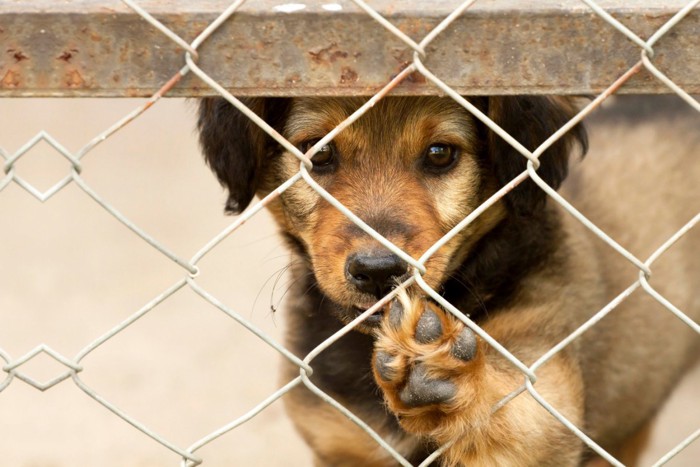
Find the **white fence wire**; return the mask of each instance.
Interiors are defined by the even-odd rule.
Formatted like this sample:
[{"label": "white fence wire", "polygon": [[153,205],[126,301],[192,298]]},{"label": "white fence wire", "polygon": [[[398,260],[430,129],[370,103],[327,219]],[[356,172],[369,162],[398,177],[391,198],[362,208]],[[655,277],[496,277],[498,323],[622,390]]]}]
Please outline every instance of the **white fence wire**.
[{"label": "white fence wire", "polygon": [[[21,356],[12,356],[0,346],[4,380],[0,382],[0,393],[19,380],[44,392],[69,379],[90,397],[149,438],[180,456],[182,467],[192,467],[205,461],[197,452],[216,439],[244,424],[297,386],[305,386],[318,397],[342,413],[366,432],[401,465],[411,465],[388,441],[372,430],[368,424],[313,383],[309,377],[313,372],[315,358],[392,299],[395,293],[390,294],[301,359],[198,283],[201,260],[268,204],[296,183],[305,183],[362,229],[413,267],[413,275],[406,284],[415,283],[444,308],[452,313],[521,371],[524,379],[523,387],[503,400],[504,405],[519,393],[527,391],[549,412],[593,450],[612,465],[623,465],[555,409],[535,388],[538,369],[603,318],[636,290],[642,289],[700,335],[700,325],[653,288],[653,263],[679,239],[700,222],[700,212],[647,258],[637,257],[593,223],[541,179],[537,171],[541,154],[639,71],[645,69],[700,113],[700,104],[654,65],[654,46],[696,7],[700,0],[691,1],[646,40],[631,31],[594,1],[581,0],[597,15],[639,47],[640,59],[633,67],[620,71],[619,78],[597,96],[570,121],[533,151],[528,150],[468,101],[433,74],[425,64],[427,46],[478,0],[468,0],[459,6],[426,36],[417,41],[409,37],[362,0],[352,1],[414,51],[412,61],[379,92],[341,124],[303,153],[213,79],[198,65],[199,49],[220,26],[236,15],[244,0],[234,2],[194,40],[189,42],[180,37],[132,0],[121,1],[183,49],[182,67],[144,104],[135,109],[74,152],[68,150],[49,134],[42,131],[14,152],[0,148],[3,165],[0,192],[14,183],[43,203],[69,185],[74,185],[145,242],[182,269],[182,277],[126,319],[87,344],[75,356],[68,356],[43,343]],[[435,88],[451,97],[528,159],[527,169],[467,217],[417,260],[413,258],[369,226],[319,185],[310,174],[311,156],[365,113],[410,75],[417,72],[434,84]],[[135,121],[172,89],[181,78],[189,74],[194,74],[243,113],[299,160],[299,171],[269,195],[249,208],[224,230],[189,258],[183,257],[146,232],[91,187],[82,176],[82,160],[93,150],[119,130]],[[525,364],[447,301],[423,280],[426,263],[438,250],[487,209],[528,178],[534,180],[549,196],[639,270],[639,277],[629,287],[569,336],[544,354],[532,365]],[[83,360],[161,304],[165,300],[184,289],[189,289],[234,320],[299,368],[299,376],[269,395],[247,413],[188,445],[177,444],[158,433],[103,396],[82,379]],[[18,161],[40,143],[49,144],[71,164],[69,174],[43,192],[19,175],[15,167]],[[43,353],[65,367],[62,373],[46,381],[37,381],[24,371],[24,365]],[[700,436],[700,429],[683,440],[654,465],[662,465]],[[419,465],[430,465],[442,452],[442,446]]]}]

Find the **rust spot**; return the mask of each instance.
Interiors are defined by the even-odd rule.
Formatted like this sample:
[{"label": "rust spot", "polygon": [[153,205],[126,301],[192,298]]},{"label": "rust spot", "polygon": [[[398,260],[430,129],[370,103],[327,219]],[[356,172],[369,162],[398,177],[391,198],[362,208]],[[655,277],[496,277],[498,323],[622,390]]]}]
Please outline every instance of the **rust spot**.
[{"label": "rust spot", "polygon": [[398,62],[401,64],[402,68],[408,65],[412,60],[412,50],[403,48],[394,48],[390,50],[391,56]]},{"label": "rust spot", "polygon": [[78,51],[77,49],[72,49],[68,51],[64,51],[61,55],[56,58],[60,60],[64,61],[68,63]]},{"label": "rust spot", "polygon": [[17,64],[18,63],[22,61],[30,58],[26,55],[20,50],[12,49],[8,49],[7,52],[11,54]]},{"label": "rust spot", "polygon": [[413,72],[406,77],[406,81],[410,83],[420,84],[424,84],[427,80],[425,76],[420,73],[416,71]]},{"label": "rust spot", "polygon": [[312,59],[317,63],[333,63],[339,59],[348,57],[349,53],[337,49],[337,43],[331,43],[328,47],[315,49],[316,50],[309,50],[308,52]]},{"label": "rust spot", "polygon": [[119,59],[120,63],[128,63],[128,59],[130,50],[128,45],[126,44],[125,44],[120,47],[119,54]]},{"label": "rust spot", "polygon": [[343,84],[356,82],[358,79],[358,75],[356,71],[349,67],[343,67],[340,79],[340,83]]},{"label": "rust spot", "polygon": [[347,58],[348,54],[347,52],[341,51],[334,51],[330,56],[330,61],[331,63],[335,62],[338,58]]},{"label": "rust spot", "polygon": [[[419,71],[415,71],[410,74],[404,78],[403,83],[421,84],[425,84],[427,80]],[[398,71],[390,76],[392,80],[401,73],[406,67],[411,66],[409,65],[413,62],[405,61],[399,67]]]},{"label": "rust spot", "polygon": [[84,84],[84,80],[80,73],[76,70],[71,70],[66,75],[66,85],[71,88],[82,87]]},{"label": "rust spot", "polygon": [[20,75],[12,70],[9,70],[3,78],[1,82],[3,87],[8,87],[6,88],[15,87],[19,87],[20,83]]}]

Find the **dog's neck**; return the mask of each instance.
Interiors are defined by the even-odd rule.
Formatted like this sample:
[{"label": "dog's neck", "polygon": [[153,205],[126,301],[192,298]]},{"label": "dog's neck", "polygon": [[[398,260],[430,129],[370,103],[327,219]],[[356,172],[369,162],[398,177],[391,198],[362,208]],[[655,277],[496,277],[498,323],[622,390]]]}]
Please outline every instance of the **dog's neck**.
[{"label": "dog's neck", "polygon": [[508,216],[474,245],[472,251],[444,284],[441,294],[458,309],[478,321],[506,306],[513,301],[518,293],[518,284],[522,284],[523,278],[534,272],[547,262],[551,265],[555,258],[557,247],[561,240],[558,228],[560,221],[556,212],[551,208],[542,210],[530,215]]}]

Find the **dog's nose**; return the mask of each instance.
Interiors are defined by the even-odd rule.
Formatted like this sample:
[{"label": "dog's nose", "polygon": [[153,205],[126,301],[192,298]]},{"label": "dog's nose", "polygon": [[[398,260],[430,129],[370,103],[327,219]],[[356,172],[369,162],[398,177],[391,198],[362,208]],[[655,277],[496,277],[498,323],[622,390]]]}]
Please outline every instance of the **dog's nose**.
[{"label": "dog's nose", "polygon": [[346,261],[346,270],[349,281],[357,287],[360,291],[371,294],[379,299],[388,293],[397,283],[397,279],[407,273],[408,269],[407,263],[395,255],[387,251],[378,252],[376,251],[370,251],[352,254]]}]

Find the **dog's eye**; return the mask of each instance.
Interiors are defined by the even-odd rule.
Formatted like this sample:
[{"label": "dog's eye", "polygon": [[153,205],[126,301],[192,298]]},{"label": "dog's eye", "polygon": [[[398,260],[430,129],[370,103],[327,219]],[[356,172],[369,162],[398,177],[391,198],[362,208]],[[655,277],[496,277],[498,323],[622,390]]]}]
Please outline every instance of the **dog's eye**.
[{"label": "dog's eye", "polygon": [[445,144],[431,144],[426,150],[423,160],[424,168],[428,171],[436,173],[442,173],[452,168],[457,160],[457,149],[453,146]]},{"label": "dog's eye", "polygon": [[[335,147],[332,143],[328,143],[323,146],[312,156],[311,160],[313,164],[313,170],[319,172],[331,170],[335,166],[336,160],[336,151]],[[302,144],[300,148],[305,154],[312,146],[318,142],[318,140],[312,140]]]}]

